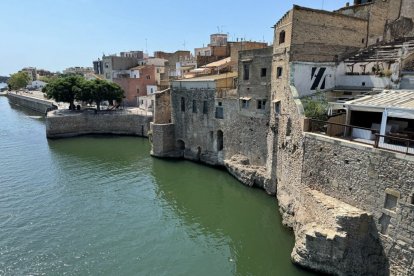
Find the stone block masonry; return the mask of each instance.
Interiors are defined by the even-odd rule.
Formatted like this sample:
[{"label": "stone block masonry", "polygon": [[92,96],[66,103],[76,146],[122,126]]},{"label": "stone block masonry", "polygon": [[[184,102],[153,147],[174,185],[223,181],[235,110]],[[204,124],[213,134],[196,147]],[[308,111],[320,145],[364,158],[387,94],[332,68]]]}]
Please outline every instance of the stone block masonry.
[{"label": "stone block masonry", "polygon": [[390,270],[392,274],[411,275],[414,271],[414,229],[412,225],[414,220],[414,190],[413,185],[414,173],[413,166],[414,158],[406,155],[378,150],[368,146],[358,145],[351,142],[328,138],[315,134],[306,133],[304,143],[305,148],[302,178],[304,185],[334,197],[346,203],[366,211],[372,214],[374,226],[378,230],[380,239],[385,253],[390,263]]},{"label": "stone block masonry", "polygon": [[93,134],[103,134],[126,135],[148,137],[148,133],[152,116],[148,116],[125,111],[113,111],[107,112],[103,111],[97,113],[90,111],[79,112],[58,110],[56,111],[49,112],[46,118],[46,134],[48,138],[61,138]]}]

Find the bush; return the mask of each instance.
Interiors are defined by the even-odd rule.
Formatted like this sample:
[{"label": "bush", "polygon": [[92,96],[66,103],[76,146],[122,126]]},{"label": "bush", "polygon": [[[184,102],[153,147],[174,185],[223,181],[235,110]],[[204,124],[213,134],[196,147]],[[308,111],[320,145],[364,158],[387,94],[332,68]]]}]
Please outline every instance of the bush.
[{"label": "bush", "polygon": [[305,112],[305,116],[311,119],[321,120],[322,121],[326,121],[328,118],[328,108],[329,106],[326,97],[323,93],[319,92],[318,91],[315,95],[301,99],[304,107]]}]

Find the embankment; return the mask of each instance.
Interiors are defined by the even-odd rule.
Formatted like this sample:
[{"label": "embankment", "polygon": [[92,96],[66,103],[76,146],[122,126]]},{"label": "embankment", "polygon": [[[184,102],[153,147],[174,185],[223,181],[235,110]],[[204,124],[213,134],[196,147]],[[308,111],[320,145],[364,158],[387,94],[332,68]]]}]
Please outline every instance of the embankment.
[{"label": "embankment", "polygon": [[43,99],[36,97],[34,97],[29,94],[26,95],[26,93],[19,94],[12,92],[7,95],[11,103],[24,107],[43,114],[50,110],[56,109],[57,107],[54,102],[49,100]]},{"label": "embankment", "polygon": [[137,136],[148,137],[149,124],[152,120],[152,117],[129,110],[115,111],[101,111],[96,113],[90,110],[80,111],[56,110],[48,113],[46,119],[46,134],[48,138],[62,138],[85,135],[98,134],[128,135]]}]

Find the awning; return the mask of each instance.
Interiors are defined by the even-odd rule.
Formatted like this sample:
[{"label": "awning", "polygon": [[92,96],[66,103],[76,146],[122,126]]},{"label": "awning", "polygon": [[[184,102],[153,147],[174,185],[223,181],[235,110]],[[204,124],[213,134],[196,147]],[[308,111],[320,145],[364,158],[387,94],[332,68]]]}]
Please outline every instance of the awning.
[{"label": "awning", "polygon": [[414,110],[410,110],[396,109],[387,109],[388,117],[400,118],[409,119],[414,119]]}]

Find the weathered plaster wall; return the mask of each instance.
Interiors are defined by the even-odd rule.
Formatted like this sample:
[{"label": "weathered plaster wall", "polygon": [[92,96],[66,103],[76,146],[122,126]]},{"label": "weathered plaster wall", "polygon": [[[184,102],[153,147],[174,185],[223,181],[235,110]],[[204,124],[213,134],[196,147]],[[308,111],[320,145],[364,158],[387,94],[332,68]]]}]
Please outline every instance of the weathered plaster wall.
[{"label": "weathered plaster wall", "polygon": [[311,95],[318,91],[328,90],[335,87],[336,63],[322,63],[300,62],[292,62],[291,65],[291,82],[296,88],[298,92],[300,97],[307,96]]},{"label": "weathered plaster wall", "polygon": [[84,112],[63,112],[58,110],[56,111],[49,112],[46,118],[46,134],[48,138],[60,138],[91,134],[108,134],[131,135],[147,137],[148,135],[149,125],[152,120],[152,117],[148,116],[133,114],[125,112],[112,112],[109,114],[105,112],[96,113]]},{"label": "weathered plaster wall", "polygon": [[302,174],[303,184],[368,212],[373,215],[376,230],[381,233],[380,236],[385,253],[389,260],[391,271],[395,274],[410,275],[414,270],[414,207],[413,203],[414,189],[414,158],[399,154],[374,149],[368,146],[358,145],[345,141],[330,139],[314,134],[307,133],[304,142],[305,154]]}]

